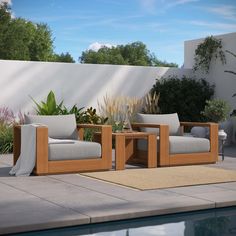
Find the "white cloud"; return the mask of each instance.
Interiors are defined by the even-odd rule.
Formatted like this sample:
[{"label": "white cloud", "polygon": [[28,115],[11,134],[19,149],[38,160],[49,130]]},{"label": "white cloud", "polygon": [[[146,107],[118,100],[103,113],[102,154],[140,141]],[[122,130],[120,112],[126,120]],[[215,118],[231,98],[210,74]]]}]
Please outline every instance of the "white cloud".
[{"label": "white cloud", "polygon": [[141,2],[140,2],[143,9],[144,7],[145,11],[146,11],[150,13],[154,13],[155,12],[156,0],[141,0]]},{"label": "white cloud", "polygon": [[12,5],[12,1],[10,0],[0,0],[0,4],[4,3],[5,2],[9,4],[10,5]]},{"label": "white cloud", "polygon": [[236,24],[225,23],[215,22],[199,21],[190,21],[187,23],[190,23],[192,25],[206,27],[210,29],[218,29],[231,31],[235,31],[236,29]]},{"label": "white cloud", "polygon": [[190,3],[197,2],[200,0],[140,0],[140,3],[143,9],[148,12],[151,13],[161,12],[162,13],[166,12],[169,9],[175,7],[179,5],[189,4]]},{"label": "white cloud", "polygon": [[208,12],[211,12],[221,16],[227,19],[236,20],[236,7],[234,6],[229,6],[231,5],[225,6],[226,5],[222,5],[220,6],[208,8],[207,9]]},{"label": "white cloud", "polygon": [[90,50],[96,51],[96,52],[101,48],[105,47],[110,48],[115,47],[115,45],[110,44],[106,43],[108,44],[95,42],[91,44],[90,44],[88,48]]},{"label": "white cloud", "polygon": [[166,4],[166,8],[170,8],[180,5],[182,5],[194,2],[198,2],[200,0],[176,0],[174,1],[169,1],[167,5]]}]

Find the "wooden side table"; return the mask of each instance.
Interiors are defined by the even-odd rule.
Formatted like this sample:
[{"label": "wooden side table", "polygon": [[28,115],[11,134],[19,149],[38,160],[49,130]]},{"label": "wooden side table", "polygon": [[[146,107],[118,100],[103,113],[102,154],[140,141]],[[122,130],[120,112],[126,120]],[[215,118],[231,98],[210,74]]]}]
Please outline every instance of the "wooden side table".
[{"label": "wooden side table", "polygon": [[125,169],[125,164],[128,159],[133,155],[135,155],[135,149],[134,140],[137,139],[146,139],[148,144],[147,161],[147,167],[149,168],[153,168],[157,167],[157,138],[156,134],[149,133],[143,132],[122,132],[118,133],[113,133],[112,136],[115,140],[115,169],[117,170],[121,170]]}]

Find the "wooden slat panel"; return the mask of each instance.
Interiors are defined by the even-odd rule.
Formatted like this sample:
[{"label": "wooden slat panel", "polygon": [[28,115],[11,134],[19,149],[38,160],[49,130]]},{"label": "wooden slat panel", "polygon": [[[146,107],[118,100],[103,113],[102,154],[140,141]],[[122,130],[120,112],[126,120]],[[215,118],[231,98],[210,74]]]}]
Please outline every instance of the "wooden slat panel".
[{"label": "wooden slat panel", "polygon": [[39,175],[48,173],[48,128],[46,127],[37,127],[36,130],[36,159],[35,174]]},{"label": "wooden slat panel", "polygon": [[48,173],[50,174],[69,173],[73,173],[90,171],[97,170],[108,170],[106,167],[106,163],[100,158],[96,158],[96,157],[93,159],[73,160],[57,161],[49,161],[48,164]]},{"label": "wooden slat panel", "polygon": [[115,166],[116,170],[123,170],[125,167],[125,161],[126,157],[125,156],[126,152],[125,143],[125,136],[121,135],[117,135],[115,141]]},{"label": "wooden slat panel", "polygon": [[14,134],[13,139],[13,164],[15,165],[20,155],[21,143],[21,126],[17,125],[18,126],[14,126],[13,129]]},{"label": "wooden slat panel", "polygon": [[149,134],[148,137],[148,153],[147,162],[148,162],[147,164],[148,168],[153,168],[157,167],[157,138],[155,134]]},{"label": "wooden slat panel", "polygon": [[170,156],[170,165],[180,165],[197,164],[213,163],[215,162],[212,158],[212,156],[210,152],[206,153],[199,153],[181,154],[174,154]]},{"label": "wooden slat panel", "polygon": [[102,157],[101,155],[104,164],[105,165],[100,168],[111,169],[112,167],[112,128],[111,126],[104,125],[101,129],[101,141],[102,153]]},{"label": "wooden slat panel", "polygon": [[157,165],[160,166],[169,166],[170,164],[169,147],[169,126],[167,125],[160,127],[159,140],[159,152],[158,161]]}]

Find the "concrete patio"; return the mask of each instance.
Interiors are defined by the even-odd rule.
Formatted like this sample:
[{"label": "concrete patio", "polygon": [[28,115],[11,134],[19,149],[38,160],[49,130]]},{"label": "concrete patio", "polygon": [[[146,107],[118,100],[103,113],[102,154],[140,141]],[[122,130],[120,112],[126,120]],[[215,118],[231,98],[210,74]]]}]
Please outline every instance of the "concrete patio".
[{"label": "concrete patio", "polygon": [[[44,176],[16,177],[9,176],[8,173],[12,165],[12,155],[0,155],[0,234],[3,234],[36,230],[103,222],[149,216],[191,211],[205,209],[217,208],[229,206],[236,206],[236,182],[175,188],[156,190],[141,191],[73,174]],[[224,162],[220,161],[216,164],[210,166],[227,169],[236,170],[236,145],[226,148],[225,152],[226,156]]]}]

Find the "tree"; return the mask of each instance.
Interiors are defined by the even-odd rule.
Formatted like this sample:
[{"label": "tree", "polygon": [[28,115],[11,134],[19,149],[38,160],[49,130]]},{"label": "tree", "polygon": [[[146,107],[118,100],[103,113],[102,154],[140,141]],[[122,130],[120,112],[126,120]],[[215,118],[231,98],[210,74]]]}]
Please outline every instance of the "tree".
[{"label": "tree", "polygon": [[122,56],[127,63],[128,65],[132,65],[147,66],[151,65],[151,59],[149,51],[146,46],[146,45],[141,42],[133,42],[135,43],[128,44],[123,46],[123,45],[118,46],[119,49]]},{"label": "tree", "polygon": [[156,57],[153,53],[152,56],[152,61],[151,59],[152,63],[152,66],[168,67],[177,67],[179,66],[175,63],[171,63],[164,61],[162,61],[156,58]]},{"label": "tree", "polygon": [[9,5],[5,2],[0,5],[0,59],[16,60],[45,61],[61,61],[66,60],[66,62],[74,62],[73,58],[71,57],[69,53],[54,56],[53,48],[53,44],[52,33],[48,25],[40,23],[41,24],[31,22],[26,20],[22,18],[11,18],[11,9]]},{"label": "tree", "polygon": [[53,61],[56,62],[64,62],[71,63],[75,63],[75,62],[72,56],[67,52],[66,53],[56,54],[54,54],[54,56]]},{"label": "tree", "polygon": [[104,47],[100,48],[97,52],[90,50],[84,51],[79,59],[81,63],[102,64],[108,64],[127,65],[150,66],[163,66],[178,67],[178,65],[174,63],[171,63],[163,62],[157,59],[155,55],[150,53],[145,44],[141,42],[132,42],[134,43],[123,45],[118,45],[117,47],[107,48],[109,47]]},{"label": "tree", "polygon": [[19,18],[9,22],[8,24],[8,28],[4,31],[4,35],[1,35],[0,44],[1,45],[0,50],[0,58],[2,59],[19,60],[30,60],[30,57],[29,46],[34,36],[34,28],[33,24],[24,20]]},{"label": "tree", "polygon": [[29,46],[30,56],[30,60],[35,61],[52,61],[53,55],[53,45],[52,34],[50,28],[45,24],[36,24],[34,29],[34,33],[33,37]]},{"label": "tree", "polygon": [[126,64],[125,60],[124,59],[120,53],[119,49],[112,47],[111,49],[106,47],[102,47],[102,48],[97,51],[99,52],[92,51],[94,50],[90,50],[83,52],[82,51],[82,56],[80,57],[80,61],[81,63],[100,64],[117,64],[121,65]]}]

